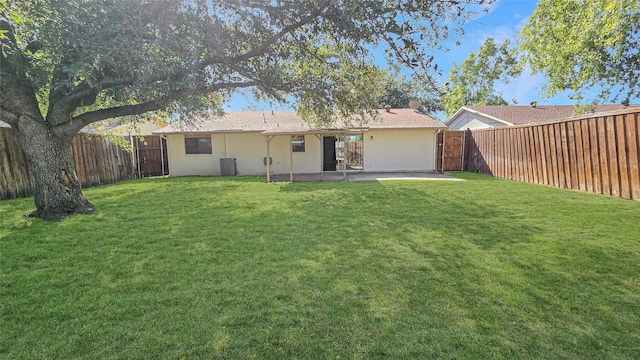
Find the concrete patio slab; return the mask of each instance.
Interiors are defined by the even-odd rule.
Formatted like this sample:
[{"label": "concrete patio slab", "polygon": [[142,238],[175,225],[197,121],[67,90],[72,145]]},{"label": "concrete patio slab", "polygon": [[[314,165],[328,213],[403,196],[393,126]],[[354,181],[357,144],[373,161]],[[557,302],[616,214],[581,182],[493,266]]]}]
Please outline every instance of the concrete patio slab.
[{"label": "concrete patio slab", "polygon": [[456,178],[446,174],[431,172],[420,172],[398,173],[371,173],[364,172],[360,173],[347,174],[347,181],[373,181],[396,180],[416,180],[439,181],[465,181],[464,179]]},{"label": "concrete patio slab", "polygon": [[[398,180],[413,180],[436,181],[464,181],[466,180],[453,177],[446,174],[431,172],[346,172],[346,181],[375,181]],[[345,179],[343,172],[325,172],[314,174],[294,174],[293,182],[324,181],[344,181]],[[289,175],[273,175],[272,180],[276,182],[289,182]]]}]

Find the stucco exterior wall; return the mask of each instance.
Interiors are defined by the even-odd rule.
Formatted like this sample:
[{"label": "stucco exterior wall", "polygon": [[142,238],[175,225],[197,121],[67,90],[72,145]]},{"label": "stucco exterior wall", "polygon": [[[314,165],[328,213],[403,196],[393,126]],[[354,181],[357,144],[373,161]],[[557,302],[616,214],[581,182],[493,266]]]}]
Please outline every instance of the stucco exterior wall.
[{"label": "stucco exterior wall", "polygon": [[[204,176],[220,176],[220,158],[236,158],[238,175],[266,175],[266,167],[263,163],[267,153],[265,137],[258,133],[216,133],[212,134],[201,134],[212,138],[212,154],[186,154],[183,134],[166,134],[170,166],[170,175],[177,176],[199,175]],[[293,152],[293,169],[295,173],[319,173],[321,168],[320,142],[314,135],[305,135],[305,152]],[[270,143],[270,152],[272,159],[272,174],[289,174],[291,138],[287,135],[273,137]]]},{"label": "stucco exterior wall", "polygon": [[[216,147],[216,143],[212,141],[212,150],[213,154],[194,154],[186,155],[184,139],[184,135],[180,134],[172,135],[172,134],[166,135],[167,141],[168,155],[170,174],[172,176],[199,175],[205,176],[220,175],[219,161],[215,165]],[[209,134],[204,134],[201,136],[212,136]]]},{"label": "stucco exterior wall", "polygon": [[464,130],[468,129],[472,130],[492,128],[501,127],[506,126],[506,124],[484,116],[475,113],[465,112],[457,117],[453,122],[448,125],[448,130]]},{"label": "stucco exterior wall", "polygon": [[364,144],[364,172],[402,171],[435,171],[435,156],[434,151],[436,130],[416,129],[397,130],[395,129],[371,129],[365,133],[363,138]]}]

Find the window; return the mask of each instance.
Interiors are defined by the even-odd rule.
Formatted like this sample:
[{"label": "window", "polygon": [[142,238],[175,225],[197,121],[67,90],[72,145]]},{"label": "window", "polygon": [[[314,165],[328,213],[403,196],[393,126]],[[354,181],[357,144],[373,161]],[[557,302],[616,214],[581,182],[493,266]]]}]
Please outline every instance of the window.
[{"label": "window", "polygon": [[303,135],[299,136],[292,136],[292,151],[295,152],[305,152],[305,137],[306,136]]},{"label": "window", "polygon": [[212,150],[211,137],[185,137],[185,144],[186,154],[212,154]]}]

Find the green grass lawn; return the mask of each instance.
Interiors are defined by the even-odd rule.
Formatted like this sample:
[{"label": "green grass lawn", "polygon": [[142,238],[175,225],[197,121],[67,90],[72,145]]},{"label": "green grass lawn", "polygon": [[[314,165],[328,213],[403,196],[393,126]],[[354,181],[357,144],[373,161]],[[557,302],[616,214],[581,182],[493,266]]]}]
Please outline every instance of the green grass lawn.
[{"label": "green grass lawn", "polygon": [[557,189],[464,173],[465,182],[412,181],[293,183],[264,184],[264,178],[188,178],[137,180],[85,190],[86,195],[97,207],[96,213],[52,223],[21,216],[33,208],[32,199],[0,201],[0,359],[373,359],[377,358],[524,359],[640,359],[640,202]]}]

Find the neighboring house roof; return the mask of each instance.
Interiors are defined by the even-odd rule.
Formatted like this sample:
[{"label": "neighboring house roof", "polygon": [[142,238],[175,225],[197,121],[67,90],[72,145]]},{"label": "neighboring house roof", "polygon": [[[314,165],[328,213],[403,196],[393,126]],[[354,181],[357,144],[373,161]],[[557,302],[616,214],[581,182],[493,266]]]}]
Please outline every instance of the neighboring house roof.
[{"label": "neighboring house roof", "polygon": [[128,122],[107,130],[107,133],[111,135],[129,136],[133,135],[134,136],[139,135],[143,136],[147,135],[151,135],[154,131],[164,127],[167,125],[165,122],[159,119],[153,119],[145,121],[131,123],[133,122]]},{"label": "neighboring house roof", "polygon": [[335,130],[372,129],[445,129],[445,125],[427,115],[417,112],[412,109],[393,109],[389,112],[380,109],[378,119],[368,121],[367,123],[355,126],[337,125],[332,127],[318,128],[306,123],[295,111],[264,112],[260,111],[246,112],[230,112],[220,116],[211,115],[193,119],[188,122],[178,122],[153,132],[157,134],[180,133],[242,132],[256,132],[272,134],[298,133]]},{"label": "neighboring house roof", "polygon": [[[462,106],[445,124],[450,125],[455,119],[466,111],[483,115],[508,125],[520,125],[536,123],[567,118],[574,116],[575,105],[548,105],[545,106]],[[593,112],[595,113],[626,109],[623,105],[610,104],[604,105],[597,105]],[[640,105],[631,105],[628,107],[639,107]]]},{"label": "neighboring house roof", "polygon": [[87,125],[79,132],[88,134],[105,135],[125,136],[134,135],[151,135],[153,131],[154,131],[167,125],[162,120],[156,119],[141,121],[133,123],[127,121],[123,123],[117,120],[109,119]]},{"label": "neighboring house roof", "polygon": [[10,128],[9,124],[6,123],[2,121],[0,121],[0,127],[9,128]]}]

